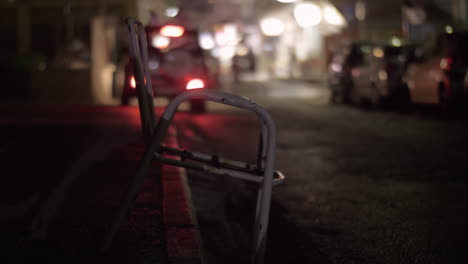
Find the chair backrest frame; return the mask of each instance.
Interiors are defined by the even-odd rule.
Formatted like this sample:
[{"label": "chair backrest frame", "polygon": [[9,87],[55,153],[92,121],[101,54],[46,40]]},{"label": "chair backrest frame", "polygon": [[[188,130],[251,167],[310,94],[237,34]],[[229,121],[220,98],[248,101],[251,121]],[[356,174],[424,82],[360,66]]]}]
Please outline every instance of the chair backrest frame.
[{"label": "chair backrest frame", "polygon": [[157,118],[154,109],[154,104],[153,100],[154,96],[153,92],[151,76],[148,67],[148,51],[146,33],[143,25],[139,22],[132,18],[127,18],[126,22],[130,34],[128,34],[129,38],[130,57],[132,61],[133,70],[135,78],[139,109],[142,126],[142,131],[145,142],[147,143],[154,132]]},{"label": "chair backrest frame", "polygon": [[[141,23],[129,17],[127,21],[129,29],[131,56],[133,60],[140,111],[144,136],[147,144],[147,148],[134,181],[127,194],[118,215],[106,237],[103,248],[108,248],[129,207],[149,169],[152,160],[154,159],[167,164],[181,167],[198,169],[219,175],[237,177],[239,171],[220,168],[219,159],[212,157],[208,160],[204,160],[206,164],[202,166],[194,167],[192,163],[188,162],[183,159],[168,159],[159,155],[163,147],[162,142],[178,108],[182,102],[196,98],[236,107],[252,111],[259,117],[261,124],[261,130],[257,167],[257,171],[250,171],[246,168],[245,179],[253,182],[257,187],[257,200],[253,231],[253,237],[251,253],[251,263],[263,264],[266,247],[266,235],[268,224],[272,190],[275,180],[279,183],[284,182],[284,177],[280,172],[276,173],[274,169],[276,146],[276,129],[273,119],[263,107],[246,98],[236,95],[208,89],[197,89],[183,92],[170,101],[156,124],[156,118],[153,101],[153,90],[151,84],[151,78],[148,68],[148,48],[145,29]],[[188,153],[185,150],[178,153]],[[275,175],[280,176],[274,180]],[[258,180],[258,176],[263,177]]]}]

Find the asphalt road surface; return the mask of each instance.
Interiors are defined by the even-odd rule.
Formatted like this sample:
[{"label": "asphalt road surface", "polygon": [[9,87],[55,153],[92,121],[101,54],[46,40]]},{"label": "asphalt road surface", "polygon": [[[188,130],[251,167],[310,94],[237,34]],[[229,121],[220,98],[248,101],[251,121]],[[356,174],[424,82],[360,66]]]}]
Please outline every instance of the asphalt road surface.
[{"label": "asphalt road surface", "polygon": [[[287,181],[274,189],[270,222],[266,263],[468,263],[466,251],[468,229],[465,224],[468,219],[466,180],[468,164],[466,157],[468,128],[466,116],[453,117],[441,116],[430,109],[417,108],[409,112],[390,110],[378,110],[329,104],[327,89],[322,84],[286,81],[240,83],[226,89],[253,99],[265,107],[273,115],[278,131],[277,168],[287,176]],[[23,217],[30,220],[26,213],[34,209],[40,227],[35,234],[40,238],[53,225],[52,220],[64,200],[64,193],[71,191],[73,186],[86,186],[88,180],[77,176],[90,169],[107,178],[98,185],[118,188],[101,194],[115,194],[120,192],[116,179],[126,179],[102,173],[102,160],[115,154],[115,150],[133,143],[139,138],[139,119],[136,111],[108,115],[99,108],[86,108],[54,114],[56,120],[51,120],[37,109],[11,114],[7,108],[2,108],[0,148],[3,180],[1,186],[0,222]],[[254,202],[251,189],[243,182],[188,171],[189,181],[208,263],[244,263],[249,249],[250,231]],[[179,113],[177,119],[180,145],[188,149],[217,154],[234,159],[255,161],[258,136],[258,120],[250,113],[225,106],[208,104],[208,114]],[[23,230],[29,226],[28,222],[0,226],[3,234]],[[133,158],[115,155],[117,162]],[[92,215],[103,213],[85,205],[84,210],[95,210]],[[85,122],[77,116],[90,116]],[[121,176],[130,175],[127,171],[123,171]]]},{"label": "asphalt road surface", "polygon": [[[329,104],[329,93],[325,86],[318,83],[278,81],[269,83],[253,82],[236,84],[227,90],[251,98],[268,109],[276,122],[278,133],[277,168],[285,173],[288,181],[274,189],[266,263],[468,263],[466,251],[468,229],[466,225],[468,219],[467,195],[467,163],[468,129],[467,120],[464,116],[453,117],[441,116],[430,109],[416,108],[408,113],[395,110],[380,110]],[[209,263],[235,263],[246,258],[253,201],[246,186],[239,182],[188,172],[189,180]],[[179,141],[184,148],[210,152],[247,161],[255,160],[258,135],[258,123],[254,115],[228,107],[209,104],[209,113],[196,116],[182,115],[179,125]]]},{"label": "asphalt road surface", "polygon": [[[0,159],[2,182],[0,186],[0,258],[2,263],[26,263],[35,262],[58,263],[161,263],[165,256],[164,249],[160,199],[161,189],[160,177],[149,177],[145,182],[145,186],[129,213],[129,220],[116,237],[108,254],[98,254],[97,250],[121,200],[136,171],[144,148],[141,138],[139,113],[137,107],[74,107],[60,108],[34,107],[25,105],[24,107],[1,107],[0,116]],[[151,170],[152,175],[158,173],[156,165]]]}]

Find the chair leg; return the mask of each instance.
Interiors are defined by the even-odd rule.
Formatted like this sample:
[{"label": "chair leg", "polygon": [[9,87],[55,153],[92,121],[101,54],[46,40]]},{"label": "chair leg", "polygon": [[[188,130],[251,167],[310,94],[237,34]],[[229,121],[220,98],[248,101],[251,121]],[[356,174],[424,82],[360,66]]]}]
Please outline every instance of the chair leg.
[{"label": "chair leg", "polygon": [[103,244],[101,246],[101,250],[105,251],[109,249],[111,245],[115,235],[122,224],[128,211],[131,207],[136,197],[136,196],[142,185],[146,176],[148,175],[152,160],[154,151],[153,148],[148,148],[145,153],[143,158],[141,162],[136,176],[127,192],[116,216],[104,238]]},{"label": "chair leg", "polygon": [[[263,209],[265,206],[264,202],[262,199],[262,185],[257,190],[257,195],[255,216],[254,223],[253,232],[253,236],[250,255],[252,264],[261,264],[265,260],[263,260],[265,252],[266,237],[262,229],[266,229],[265,217]],[[267,216],[266,220],[268,222],[268,215]],[[268,214],[270,212],[265,212]]]}]

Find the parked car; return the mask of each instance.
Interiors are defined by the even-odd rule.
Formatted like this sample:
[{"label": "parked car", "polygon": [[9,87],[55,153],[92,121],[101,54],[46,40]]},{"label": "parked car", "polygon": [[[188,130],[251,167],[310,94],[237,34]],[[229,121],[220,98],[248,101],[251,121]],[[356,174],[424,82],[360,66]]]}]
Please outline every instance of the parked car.
[{"label": "parked car", "polygon": [[365,102],[373,106],[377,106],[400,103],[405,103],[407,96],[407,92],[403,89],[401,85],[403,73],[405,72],[408,62],[417,46],[418,45],[410,44],[396,46],[388,44],[374,44],[369,52],[363,53],[363,58],[360,62],[352,67],[351,72],[351,77],[352,85],[349,92],[349,98],[352,103],[357,104]]},{"label": "parked car", "polygon": [[352,78],[352,69],[362,64],[364,54],[371,52],[374,43],[368,42],[351,42],[341,46],[333,55],[328,66],[328,85],[331,91],[331,103],[350,103],[350,92],[353,85]]},{"label": "parked car", "polygon": [[438,105],[444,111],[457,109],[465,99],[467,90],[468,48],[468,32],[460,32],[451,34],[445,33],[441,34],[432,42],[416,51],[414,57],[411,61],[403,78],[403,87],[407,90],[409,98],[413,103]]},{"label": "parked car", "polygon": [[238,45],[236,52],[232,58],[232,68],[234,80],[236,82],[240,81],[241,78],[244,73],[254,73],[256,69],[256,61],[255,56],[251,48],[246,45],[242,43]]},{"label": "parked car", "polygon": [[[175,25],[164,25],[162,26],[149,26],[145,27],[148,42],[149,64],[149,68],[152,82],[153,93],[157,96],[172,98],[189,89],[208,89],[217,87],[217,77],[208,67],[204,52],[199,44],[198,31],[195,29],[190,29]],[[132,62],[130,59],[125,69],[125,79],[121,99],[122,105],[128,105],[130,98],[137,96],[135,78],[133,72]],[[200,112],[205,111],[205,101],[201,99],[192,99],[190,103],[192,112]]]}]

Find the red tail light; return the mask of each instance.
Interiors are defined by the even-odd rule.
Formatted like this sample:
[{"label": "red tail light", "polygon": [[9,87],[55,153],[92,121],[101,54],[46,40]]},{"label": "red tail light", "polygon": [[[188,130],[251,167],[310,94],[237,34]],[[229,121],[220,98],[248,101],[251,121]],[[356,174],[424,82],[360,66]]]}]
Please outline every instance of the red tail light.
[{"label": "red tail light", "polygon": [[[131,88],[135,89],[136,87],[136,80],[134,75],[133,74],[130,78],[129,83]],[[146,77],[144,77],[144,83],[146,86]]]},{"label": "red tail light", "polygon": [[186,88],[187,90],[203,88],[205,87],[204,81],[200,79],[196,78],[192,79],[187,83]]},{"label": "red tail light", "polygon": [[183,27],[174,25],[165,25],[160,29],[160,33],[162,36],[169,37],[179,37],[183,35],[185,30],[184,29]]},{"label": "red tail light", "polygon": [[130,87],[134,89],[135,87],[136,89],[136,81],[134,76],[132,75],[130,79]]}]

